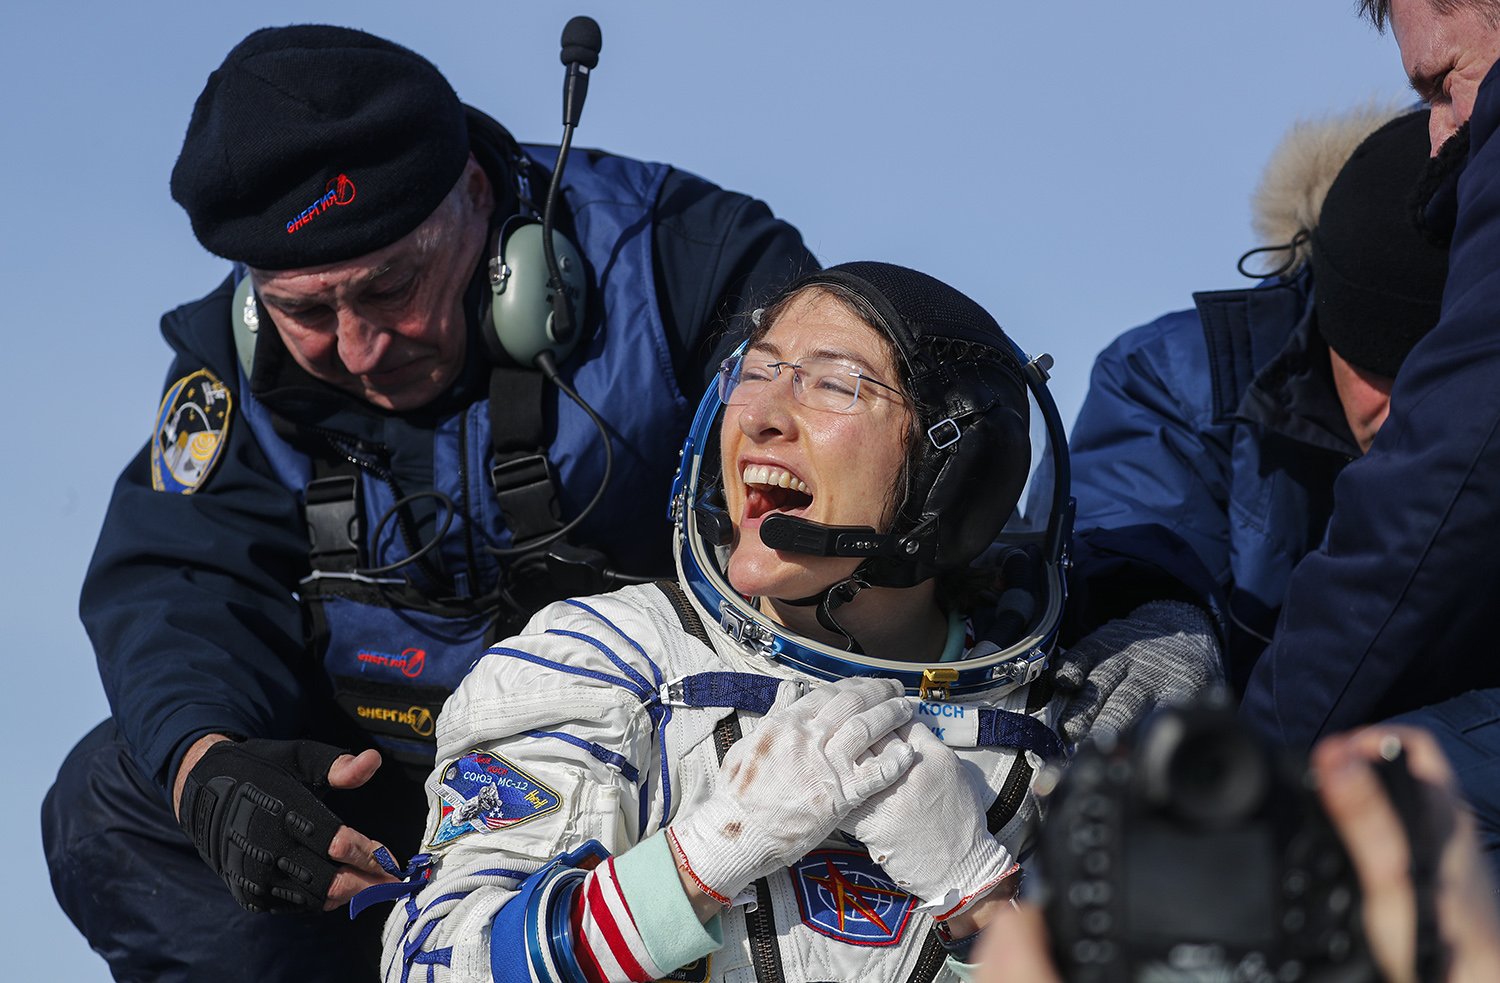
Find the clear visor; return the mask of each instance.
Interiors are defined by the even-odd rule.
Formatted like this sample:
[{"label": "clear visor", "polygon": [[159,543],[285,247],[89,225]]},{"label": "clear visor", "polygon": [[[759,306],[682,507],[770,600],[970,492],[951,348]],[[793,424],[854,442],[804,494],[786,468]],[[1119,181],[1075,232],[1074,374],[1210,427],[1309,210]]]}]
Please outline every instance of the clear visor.
[{"label": "clear visor", "polygon": [[1012,543],[1039,542],[1046,534],[1057,497],[1056,480],[1056,464],[1053,444],[1049,435],[1046,417],[1037,402],[1034,392],[1028,386],[1027,391],[1029,410],[1029,435],[1031,446],[1030,470],[1016,507],[1000,535],[1001,541]]}]

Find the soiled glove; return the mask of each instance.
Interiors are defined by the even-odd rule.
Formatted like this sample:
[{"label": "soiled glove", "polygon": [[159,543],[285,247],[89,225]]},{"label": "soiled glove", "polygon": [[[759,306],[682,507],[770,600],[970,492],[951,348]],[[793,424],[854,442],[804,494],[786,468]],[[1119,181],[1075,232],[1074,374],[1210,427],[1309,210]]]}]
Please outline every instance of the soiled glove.
[{"label": "soiled glove", "polygon": [[1016,868],[1013,857],[987,830],[985,812],[992,795],[980,777],[967,771],[956,755],[927,726],[915,722],[899,728],[893,737],[907,740],[917,753],[911,768],[893,785],[854,809],[843,827],[866,846],[871,856],[901,888],[921,899],[922,907],[941,919],[961,911]]},{"label": "soiled glove", "polygon": [[328,858],[328,848],[342,821],[319,800],[328,786],[328,770],[344,750],[314,741],[254,739],[241,742],[223,741],[212,744],[187,776],[180,801],[179,824],[207,864],[227,883],[235,900],[251,912],[320,912],[338,865]]},{"label": "soiled glove", "polygon": [[1128,617],[1112,620],[1054,660],[1058,690],[1071,695],[1060,713],[1059,729],[1071,744],[1099,737],[1102,733],[1123,734],[1156,707],[1179,704],[1210,687],[1224,683],[1219,649],[1208,614],[1192,604],[1174,601],[1154,601],[1139,606]]},{"label": "soiled glove", "polygon": [[724,757],[716,791],[698,810],[674,823],[668,830],[685,869],[705,892],[726,905],[751,882],[798,859],[828,836],[857,804],[893,783],[909,766],[915,753],[905,740],[886,741],[873,754],[870,747],[911,718],[913,707],[896,681],[884,679],[843,679],[797,698],[795,687],[783,684],[772,707],[753,734],[737,743]]}]

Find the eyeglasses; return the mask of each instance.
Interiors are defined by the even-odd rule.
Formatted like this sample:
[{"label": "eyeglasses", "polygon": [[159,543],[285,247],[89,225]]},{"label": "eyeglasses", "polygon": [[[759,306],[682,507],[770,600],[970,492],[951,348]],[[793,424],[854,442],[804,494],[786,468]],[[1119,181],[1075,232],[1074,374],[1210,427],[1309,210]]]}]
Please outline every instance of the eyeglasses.
[{"label": "eyeglasses", "polygon": [[878,392],[867,387],[878,387],[900,396],[900,390],[866,375],[860,367],[847,362],[824,358],[809,358],[796,362],[765,362],[742,355],[723,360],[717,373],[718,391],[721,401],[727,405],[743,405],[749,403],[780,376],[784,368],[792,371],[792,394],[797,401],[811,408],[840,413],[857,413],[869,408],[872,397]]}]

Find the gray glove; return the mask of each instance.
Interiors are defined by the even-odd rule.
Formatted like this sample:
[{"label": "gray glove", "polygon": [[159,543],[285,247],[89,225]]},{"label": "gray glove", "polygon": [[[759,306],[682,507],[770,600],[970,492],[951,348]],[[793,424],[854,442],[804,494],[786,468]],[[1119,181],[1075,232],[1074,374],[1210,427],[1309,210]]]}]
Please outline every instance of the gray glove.
[{"label": "gray glove", "polygon": [[1059,716],[1058,727],[1070,745],[1097,738],[1105,732],[1119,736],[1158,706],[1179,705],[1212,686],[1223,685],[1224,675],[1218,646],[1209,616],[1195,605],[1174,601],[1154,601],[1139,606],[1127,617],[1110,621],[1053,660],[1058,690],[1070,695]]}]

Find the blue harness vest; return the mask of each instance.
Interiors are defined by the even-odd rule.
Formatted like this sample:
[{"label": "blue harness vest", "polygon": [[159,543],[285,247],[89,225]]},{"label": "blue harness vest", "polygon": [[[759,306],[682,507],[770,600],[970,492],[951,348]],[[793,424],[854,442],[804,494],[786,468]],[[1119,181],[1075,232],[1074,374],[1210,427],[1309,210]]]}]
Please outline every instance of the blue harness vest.
[{"label": "blue harness vest", "polygon": [[[442,703],[492,642],[520,629],[514,611],[548,599],[533,583],[546,572],[536,565],[520,570],[486,550],[512,547],[512,535],[491,484],[491,400],[482,399],[439,421],[431,434],[433,487],[456,505],[446,530],[441,506],[433,520],[438,542],[416,562],[400,565],[419,547],[399,520],[398,495],[426,490],[400,487],[378,445],[319,431],[353,466],[334,478],[319,478],[312,458],[282,437],[273,412],[253,396],[241,375],[242,412],[279,479],[307,505],[314,570],[298,589],[311,624],[311,649],[332,682],[335,701],[389,754],[422,769],[432,766],[434,721]],[[596,292],[589,306],[586,341],[561,368],[562,375],[605,421],[614,438],[615,466],[608,493],[570,538],[605,553],[617,567],[634,573],[669,570],[669,529],[651,522],[668,496],[670,480],[692,411],[678,387],[655,293],[652,249],[655,201],[670,167],[579,150],[570,157],[561,188]],[[543,441],[564,519],[578,514],[602,478],[604,453],[599,432],[581,409],[549,385],[542,394]],[[328,537],[364,540],[362,568],[322,569],[318,551]],[[384,421],[386,435],[418,429],[414,423],[393,416]],[[347,492],[331,510],[321,501],[331,485]],[[526,147],[538,162],[552,150]]]}]

